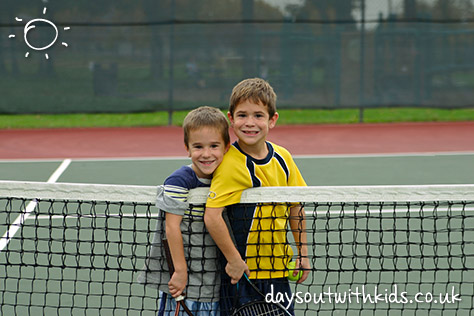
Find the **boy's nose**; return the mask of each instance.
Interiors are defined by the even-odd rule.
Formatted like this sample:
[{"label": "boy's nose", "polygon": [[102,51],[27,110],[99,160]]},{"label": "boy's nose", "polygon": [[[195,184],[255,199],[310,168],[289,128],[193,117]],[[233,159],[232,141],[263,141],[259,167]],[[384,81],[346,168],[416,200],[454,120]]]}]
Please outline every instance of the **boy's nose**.
[{"label": "boy's nose", "polygon": [[211,155],[211,151],[210,148],[204,148],[203,152],[203,156],[205,157],[209,157]]},{"label": "boy's nose", "polygon": [[255,125],[254,119],[253,118],[249,116],[246,120],[245,124],[248,126],[252,126]]}]

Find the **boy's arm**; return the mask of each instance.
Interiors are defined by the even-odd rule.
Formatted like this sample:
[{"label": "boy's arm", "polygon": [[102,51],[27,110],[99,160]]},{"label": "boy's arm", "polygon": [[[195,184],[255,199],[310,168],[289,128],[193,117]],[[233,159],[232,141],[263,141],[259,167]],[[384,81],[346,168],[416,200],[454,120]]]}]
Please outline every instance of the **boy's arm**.
[{"label": "boy's arm", "polygon": [[309,275],[311,266],[309,262],[307,244],[306,223],[304,209],[302,205],[297,205],[290,208],[290,216],[289,220],[291,229],[295,240],[298,252],[298,256],[293,274],[296,276],[299,272],[299,268],[303,269],[303,274],[297,283],[301,283],[306,280]]},{"label": "boy's arm", "polygon": [[227,264],[225,269],[226,273],[230,276],[232,284],[236,284],[240,279],[244,273],[250,276],[250,270],[234,244],[222,215],[224,208],[206,208],[204,217],[204,221],[211,236],[227,260]]},{"label": "boy's arm", "polygon": [[184,254],[183,240],[180,226],[183,216],[170,213],[166,213],[165,217],[166,229],[166,235],[169,245],[175,271],[172,276],[168,284],[171,295],[175,298],[182,294],[186,286],[188,274],[187,273],[187,266]]}]

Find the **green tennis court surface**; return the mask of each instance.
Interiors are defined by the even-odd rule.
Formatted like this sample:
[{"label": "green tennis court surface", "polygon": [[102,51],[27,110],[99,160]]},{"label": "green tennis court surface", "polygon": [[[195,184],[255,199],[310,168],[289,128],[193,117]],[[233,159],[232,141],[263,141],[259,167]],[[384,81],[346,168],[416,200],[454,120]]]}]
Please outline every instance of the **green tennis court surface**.
[{"label": "green tennis court surface", "polygon": [[[474,153],[422,154],[398,155],[345,155],[323,156],[302,156],[295,159],[308,185],[362,185],[407,184],[468,184],[473,182],[474,176]],[[152,185],[161,184],[169,174],[182,165],[191,163],[189,159],[181,158],[151,158],[149,159],[79,159],[73,160],[66,170],[62,173],[59,182]],[[14,161],[0,160],[0,168],[1,180],[46,181],[49,177],[60,164],[60,160],[36,160]]]},{"label": "green tennis court surface", "polygon": [[[345,315],[360,312],[365,315],[469,315],[474,305],[474,231],[473,202],[449,204],[428,202],[424,205],[388,202],[384,205],[361,203],[307,205],[306,210],[308,218],[307,228],[313,269],[308,280],[293,289],[305,303],[297,304],[297,315]],[[153,315],[157,308],[156,291],[136,283],[136,273],[143,265],[149,233],[154,230],[156,213],[153,204],[87,203],[52,201],[47,199],[30,206],[30,200],[0,201],[0,221],[8,225],[1,225],[0,234],[4,237],[12,223],[22,217],[20,210],[31,210],[31,214],[24,217],[13,237],[0,253],[0,274],[9,277],[0,281],[0,288],[4,293],[0,300],[4,314],[87,315]],[[382,185],[472,183],[474,176],[474,155],[467,154],[446,155],[304,157],[295,159],[310,186]],[[72,160],[58,176],[57,183],[103,183],[153,186],[162,183],[168,174],[190,160],[184,159],[144,159],[140,160]],[[47,181],[63,162],[59,161],[0,162],[1,180]]]}]

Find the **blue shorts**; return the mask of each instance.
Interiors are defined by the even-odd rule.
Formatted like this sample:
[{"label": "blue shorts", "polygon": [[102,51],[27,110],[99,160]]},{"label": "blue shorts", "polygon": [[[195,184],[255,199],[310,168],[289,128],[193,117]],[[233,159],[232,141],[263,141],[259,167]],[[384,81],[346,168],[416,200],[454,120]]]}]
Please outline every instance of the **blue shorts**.
[{"label": "blue shorts", "polygon": [[[215,316],[219,315],[219,302],[201,302],[185,299],[185,304],[190,310],[194,316]],[[174,316],[176,308],[176,302],[174,298],[170,295],[166,293],[160,291],[160,300],[159,307],[158,316]],[[187,315],[182,306],[178,315]]]},{"label": "blue shorts", "polygon": [[[221,275],[221,298],[220,303],[221,315],[231,315],[232,310],[249,302],[259,300],[266,300],[252,288],[244,278],[239,281],[238,286],[230,283],[230,278],[226,275]],[[264,295],[271,293],[282,293],[281,297],[291,297],[291,289],[287,278],[278,278],[274,279],[262,279],[250,280]],[[290,314],[294,315],[294,304],[285,299],[286,300],[278,302],[285,307],[289,306],[287,309]],[[287,296],[284,295],[286,292]]]}]

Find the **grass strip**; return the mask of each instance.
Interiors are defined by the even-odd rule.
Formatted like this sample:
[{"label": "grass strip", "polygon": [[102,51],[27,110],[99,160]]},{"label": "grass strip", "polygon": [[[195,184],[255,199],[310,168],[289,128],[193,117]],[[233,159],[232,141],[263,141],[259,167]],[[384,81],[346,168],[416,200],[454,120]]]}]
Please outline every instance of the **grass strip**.
[{"label": "grass strip", "polygon": [[[8,115],[0,115],[0,129],[59,128],[117,127],[137,127],[168,126],[168,112],[164,112],[138,113],[98,114],[42,114],[20,115],[16,114]],[[474,121],[474,108],[462,109],[403,108],[372,108],[363,110],[363,122],[370,123],[413,122],[465,121]],[[359,123],[360,113],[358,109],[320,110],[293,110],[281,109],[278,124],[285,125],[324,124],[352,124]],[[175,111],[172,116],[172,125],[179,127],[188,111]]]}]

